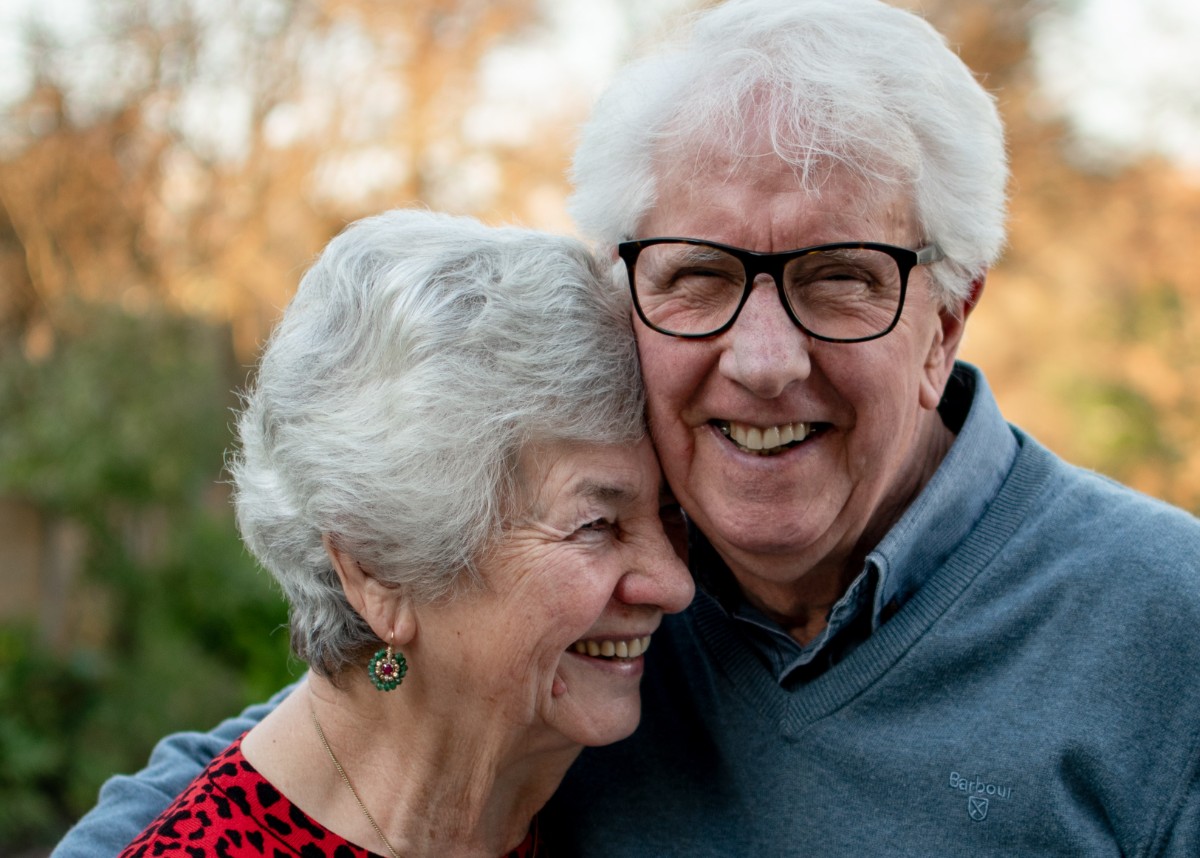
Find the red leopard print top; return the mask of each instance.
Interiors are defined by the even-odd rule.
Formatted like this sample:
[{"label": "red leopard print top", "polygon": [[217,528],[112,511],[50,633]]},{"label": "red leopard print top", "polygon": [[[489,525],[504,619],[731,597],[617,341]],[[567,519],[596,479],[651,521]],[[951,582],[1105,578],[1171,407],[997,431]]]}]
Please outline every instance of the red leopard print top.
[{"label": "red leopard print top", "polygon": [[[287,858],[382,858],[378,854],[351,843],[324,828],[277,791],[242,755],[240,738],[218,756],[160,816],[120,854],[119,858],[153,858],[164,855],[173,858]],[[536,818],[526,839],[504,858],[540,858]]]}]

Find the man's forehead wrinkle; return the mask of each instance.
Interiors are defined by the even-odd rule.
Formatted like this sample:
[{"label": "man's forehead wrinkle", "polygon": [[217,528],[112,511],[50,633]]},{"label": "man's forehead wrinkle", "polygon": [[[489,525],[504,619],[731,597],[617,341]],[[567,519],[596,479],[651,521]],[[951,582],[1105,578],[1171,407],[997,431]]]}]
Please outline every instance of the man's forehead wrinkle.
[{"label": "man's forehead wrinkle", "polygon": [[[733,195],[750,187],[758,191],[783,195],[802,194],[814,208],[824,207],[832,214],[857,218],[880,217],[880,209],[898,197],[907,202],[906,187],[901,183],[882,185],[869,183],[866,177],[845,166],[827,163],[809,169],[808,175],[803,175],[797,166],[784,161],[774,154],[764,154],[748,160],[737,160],[726,150],[675,163],[662,161],[655,175],[660,189],[667,186],[684,189],[684,196],[690,195],[698,186],[700,193],[711,193],[722,186],[729,189],[728,205],[734,206],[737,198]],[[662,207],[661,198],[655,207]]]}]

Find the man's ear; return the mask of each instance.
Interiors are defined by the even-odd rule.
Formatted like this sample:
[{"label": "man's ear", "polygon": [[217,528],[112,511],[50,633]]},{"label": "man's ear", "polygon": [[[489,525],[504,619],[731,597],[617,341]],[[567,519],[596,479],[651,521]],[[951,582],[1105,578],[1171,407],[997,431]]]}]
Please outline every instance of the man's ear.
[{"label": "man's ear", "polygon": [[968,295],[952,306],[938,310],[938,325],[926,358],[920,393],[920,405],[929,410],[937,409],[963,339],[967,320],[980,300],[986,281],[986,272],[970,283]]},{"label": "man's ear", "polygon": [[964,302],[963,313],[963,319],[965,320],[973,310],[981,298],[985,285],[987,272],[985,271],[971,283],[968,295]]},{"label": "man's ear", "polygon": [[322,541],[332,566],[338,577],[349,604],[367,623],[380,640],[397,647],[407,644],[415,634],[416,624],[411,602],[399,587],[379,579],[352,555],[341,547],[335,534],[323,534]]}]

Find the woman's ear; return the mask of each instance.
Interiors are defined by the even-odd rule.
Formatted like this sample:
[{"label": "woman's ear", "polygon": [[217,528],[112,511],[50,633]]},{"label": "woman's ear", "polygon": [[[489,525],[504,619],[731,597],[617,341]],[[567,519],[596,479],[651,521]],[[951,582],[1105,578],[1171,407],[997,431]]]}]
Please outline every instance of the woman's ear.
[{"label": "woman's ear", "polygon": [[404,594],[401,588],[380,580],[351,554],[341,548],[335,535],[323,534],[322,539],[325,550],[338,577],[349,604],[367,623],[379,639],[396,647],[406,645],[416,633],[416,623],[411,601]]}]

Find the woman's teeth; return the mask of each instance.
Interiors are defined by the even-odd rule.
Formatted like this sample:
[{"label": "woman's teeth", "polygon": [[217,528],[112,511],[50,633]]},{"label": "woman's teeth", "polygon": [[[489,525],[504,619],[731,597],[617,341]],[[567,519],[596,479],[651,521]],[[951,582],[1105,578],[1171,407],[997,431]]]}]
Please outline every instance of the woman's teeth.
[{"label": "woman's teeth", "polygon": [[606,640],[602,641],[590,640],[577,641],[571,648],[576,653],[593,657],[637,658],[648,649],[650,642],[650,634],[642,637],[628,640]]},{"label": "woman's teeth", "polygon": [[814,432],[814,424],[801,422],[776,425],[764,429],[746,424],[721,421],[716,424],[718,429],[727,437],[745,451],[766,455],[773,455],[781,452],[790,445],[803,441]]}]

